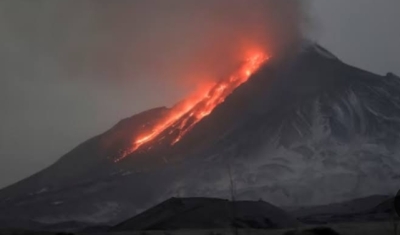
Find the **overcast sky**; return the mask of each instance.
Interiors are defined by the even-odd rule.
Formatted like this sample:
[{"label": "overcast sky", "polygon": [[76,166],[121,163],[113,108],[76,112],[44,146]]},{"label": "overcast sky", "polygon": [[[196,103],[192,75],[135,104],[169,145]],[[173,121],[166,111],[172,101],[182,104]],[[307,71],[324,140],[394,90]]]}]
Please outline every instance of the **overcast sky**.
[{"label": "overcast sky", "polygon": [[[73,7],[65,1],[55,1],[59,4],[40,4],[47,1],[3,0],[0,4],[0,182],[0,188],[32,174],[54,162],[61,156],[83,141],[108,129],[121,119],[152,107],[170,105],[180,99],[187,91],[187,86],[173,87],[166,81],[144,81],[125,79],[131,75],[109,72],[105,75],[116,79],[111,82],[107,79],[81,79],[85,76],[95,76],[91,73],[75,72],[87,70],[78,66],[82,64],[89,66],[85,61],[91,48],[97,46],[81,35],[94,35],[109,41],[109,35],[102,35],[98,25],[106,25],[110,22],[93,22],[96,9],[88,7],[88,1],[74,1]],[[347,63],[381,74],[392,72],[400,74],[400,28],[399,0],[314,0],[309,11],[311,22],[308,27],[312,37]],[[101,62],[115,66],[126,66],[119,60],[115,63],[112,53]],[[118,17],[123,9],[108,2],[113,15]],[[54,51],[68,52],[62,59],[54,56]],[[60,7],[66,11],[60,14]],[[77,57],[81,51],[87,52]]]}]

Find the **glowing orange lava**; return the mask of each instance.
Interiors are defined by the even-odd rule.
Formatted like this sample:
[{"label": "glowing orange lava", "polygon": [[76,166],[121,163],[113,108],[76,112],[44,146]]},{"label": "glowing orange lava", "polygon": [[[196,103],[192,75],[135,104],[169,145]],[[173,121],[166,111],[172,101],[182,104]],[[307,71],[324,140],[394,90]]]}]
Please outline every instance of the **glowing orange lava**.
[{"label": "glowing orange lava", "polygon": [[[115,161],[119,161],[140,148],[146,144],[150,144],[152,141],[165,139],[165,135],[175,134],[170,144],[173,145],[180,141],[184,135],[188,132],[200,121],[211,113],[214,109],[217,106],[225,100],[227,96],[231,94],[235,89],[248,80],[251,75],[258,70],[263,63],[269,59],[269,57],[263,53],[256,53],[244,61],[241,67],[229,77],[213,84],[206,86],[187,99],[173,107],[164,118],[160,120],[148,131],[138,136],[133,142],[131,148],[125,151],[120,158]],[[168,133],[164,133],[168,128],[172,128]],[[151,145],[148,149],[152,147]]]}]

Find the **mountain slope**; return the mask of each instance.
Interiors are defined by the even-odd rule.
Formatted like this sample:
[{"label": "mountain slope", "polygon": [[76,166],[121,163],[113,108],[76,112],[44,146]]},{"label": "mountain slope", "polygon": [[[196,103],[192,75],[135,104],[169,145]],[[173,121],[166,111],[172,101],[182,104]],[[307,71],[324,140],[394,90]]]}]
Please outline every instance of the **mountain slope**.
[{"label": "mountain slope", "polygon": [[124,120],[107,132],[88,141],[64,156],[52,166],[27,179],[0,191],[0,208],[1,214],[34,219],[41,222],[83,221],[113,223],[118,222],[173,196],[230,197],[230,174],[234,182],[236,198],[241,199],[263,199],[278,205],[305,205],[329,203],[377,194],[394,194],[400,178],[399,140],[400,122],[400,79],[392,74],[382,77],[347,65],[318,45],[305,43],[299,52],[268,63],[237,89],[208,116],[201,121],[175,145],[159,145],[149,150],[135,152],[119,162],[113,162],[129,145],[138,132],[141,126],[159,120],[169,110],[165,108],[153,109]]}]

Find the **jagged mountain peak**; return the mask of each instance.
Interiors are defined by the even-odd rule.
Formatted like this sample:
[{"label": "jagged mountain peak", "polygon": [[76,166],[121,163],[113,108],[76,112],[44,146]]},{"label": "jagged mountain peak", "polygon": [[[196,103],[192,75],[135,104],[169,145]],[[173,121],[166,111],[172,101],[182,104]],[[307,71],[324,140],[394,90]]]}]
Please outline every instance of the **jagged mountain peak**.
[{"label": "jagged mountain peak", "polygon": [[325,58],[335,60],[339,60],[339,58],[331,52],[316,42],[309,40],[303,40],[302,44],[301,45],[301,53],[307,52],[310,53],[314,53],[319,55]]}]

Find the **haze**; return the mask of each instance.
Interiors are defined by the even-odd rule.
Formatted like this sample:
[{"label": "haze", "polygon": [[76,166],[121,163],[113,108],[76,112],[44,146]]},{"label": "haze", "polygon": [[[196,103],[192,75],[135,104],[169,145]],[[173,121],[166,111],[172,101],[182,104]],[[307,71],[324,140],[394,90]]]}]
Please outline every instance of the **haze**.
[{"label": "haze", "polygon": [[[166,26],[161,30],[153,31],[153,27],[139,27],[143,22],[132,20],[131,11],[126,7],[133,2],[87,1],[11,1],[0,2],[0,95],[0,105],[2,112],[0,119],[0,188],[28,176],[49,165],[81,142],[108,129],[121,119],[152,107],[172,105],[195,87],[197,79],[208,79],[222,73],[238,60],[236,50],[243,40],[232,40],[228,45],[214,44],[213,49],[226,56],[208,57],[203,54],[204,46],[209,44],[206,38],[204,44],[197,44],[197,38],[204,36],[195,34],[188,28],[184,30],[185,45],[176,45],[176,37],[186,23],[170,17],[180,10],[164,1],[150,1],[164,4],[146,11],[136,10],[140,19],[147,18],[146,26],[157,24],[164,16]],[[400,33],[398,29],[400,2],[396,0],[377,1],[373,0],[322,0],[312,2],[306,8],[307,33],[347,63],[381,74],[388,72],[400,73]],[[297,8],[282,5],[282,12],[290,13],[293,17],[285,23],[281,34],[294,33],[288,38],[297,37],[296,27],[303,27]],[[238,19],[234,19],[240,30],[247,30],[246,25],[252,21],[242,23],[253,10],[250,6]],[[188,19],[203,19],[206,4],[193,11],[200,15],[187,15]],[[139,57],[134,53],[145,54],[147,48],[160,51],[159,57]],[[235,30],[212,31],[223,37],[238,38]],[[212,16],[209,20],[195,22],[197,26],[208,32],[206,25],[215,20]],[[237,12],[226,9],[221,5],[229,23]],[[182,66],[171,67],[169,61],[172,52],[179,55],[174,61]],[[271,41],[272,37],[261,33],[252,38]],[[181,80],[191,71],[196,71],[198,78]],[[226,66],[217,68],[212,66],[223,60]],[[256,32],[261,25],[257,25],[250,33]],[[172,27],[176,24],[180,26],[178,32]],[[263,9],[258,9],[255,15],[259,16]],[[136,36],[138,32],[144,35],[142,39]],[[163,38],[164,33],[175,37]],[[165,79],[156,79],[161,73]],[[188,60],[188,53],[194,57]],[[212,75],[203,71],[213,71]],[[261,26],[273,29],[266,24]],[[111,48],[104,45],[116,45]],[[155,40],[149,42],[148,37]]]}]

